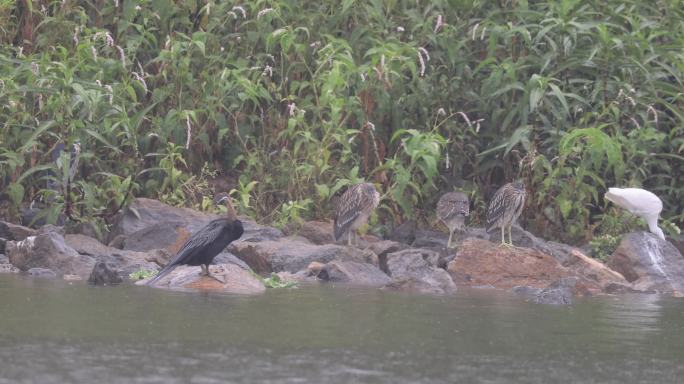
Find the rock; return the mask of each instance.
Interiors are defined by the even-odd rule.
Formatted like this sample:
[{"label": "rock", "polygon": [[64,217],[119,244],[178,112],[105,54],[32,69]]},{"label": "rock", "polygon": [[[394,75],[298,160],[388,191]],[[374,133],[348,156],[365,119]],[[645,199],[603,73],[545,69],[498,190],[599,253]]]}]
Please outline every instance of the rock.
[{"label": "rock", "polygon": [[79,234],[83,235],[100,240],[102,238],[101,234],[93,224],[89,222],[81,222],[67,228],[66,233],[69,234]]},{"label": "rock", "polygon": [[370,252],[376,255],[377,262],[370,262],[378,267],[387,274],[387,255],[392,253],[407,249],[410,247],[406,244],[388,240],[382,240],[369,245],[365,252]]},{"label": "rock", "polygon": [[397,252],[409,248],[408,245],[400,242],[389,240],[384,240],[372,243],[368,246],[368,250],[369,250],[376,254],[381,261],[384,259],[386,260],[386,255],[390,253]]},{"label": "rock", "polygon": [[484,239],[488,240],[491,235],[487,233],[485,228],[475,227],[466,227],[466,231],[465,232],[462,236],[463,241],[464,240],[468,238],[473,238]]},{"label": "rock", "polygon": [[604,293],[613,294],[617,294],[640,293],[653,294],[658,293],[654,290],[639,290],[635,288],[629,283],[625,284],[617,283],[610,283],[604,287]]},{"label": "rock", "polygon": [[394,231],[390,234],[389,239],[393,241],[410,245],[413,243],[416,238],[416,222],[412,220],[408,220],[403,223],[394,229]]},{"label": "rock", "polygon": [[27,274],[33,277],[50,278],[54,278],[58,275],[55,272],[49,269],[43,268],[32,268],[28,269]]},{"label": "rock", "polygon": [[95,263],[95,259],[89,256],[81,255],[72,248],[65,244],[64,237],[56,232],[48,232],[33,236],[27,237],[25,240],[17,242],[13,241],[7,243],[7,255],[13,265],[22,270],[26,271],[32,268],[48,268],[59,274],[75,274],[88,277]]},{"label": "rock", "polygon": [[130,274],[141,269],[152,271],[158,270],[160,265],[165,265],[172,256],[168,251],[161,249],[155,249],[144,252],[128,251],[110,247],[103,244],[93,238],[79,234],[70,234],[65,236],[65,240],[66,244],[76,250],[79,254],[92,257],[99,262],[107,262],[112,269],[117,271],[121,279],[127,280]]},{"label": "rock", "polygon": [[342,261],[336,260],[328,263],[323,267],[317,275],[321,280],[333,282],[347,283],[356,285],[373,286],[379,287],[390,283],[391,279],[379,269],[371,264],[348,261]]},{"label": "rock", "polygon": [[456,290],[456,286],[449,275],[446,271],[438,267],[440,256],[437,252],[423,249],[414,249],[413,248],[387,254],[387,258],[386,273],[392,278],[392,282],[386,286],[391,289],[416,291],[423,293],[448,293]]},{"label": "rock", "polygon": [[303,223],[298,229],[288,228],[285,231],[287,235],[297,235],[307,239],[312,243],[318,245],[335,243],[332,236],[333,224],[329,222],[319,221],[309,221]]},{"label": "rock", "polygon": [[[118,217],[112,231],[108,237],[109,243],[116,247],[120,245],[122,249],[140,251],[163,248],[174,254],[182,246],[189,237],[220,215],[199,212],[186,208],[179,208],[170,206],[153,199],[137,198]],[[253,242],[278,239],[283,236],[282,232],[274,228],[259,225],[247,218],[240,217],[244,227],[245,231],[240,241],[247,242]]]},{"label": "rock", "polygon": [[0,254],[0,264],[9,264],[9,259],[6,255],[2,254]]},{"label": "rock", "polygon": [[81,276],[77,275],[72,275],[68,274],[62,276],[63,280],[68,281],[80,281],[84,279]]},{"label": "rock", "polygon": [[[96,257],[103,255],[112,254],[112,248],[105,245],[98,241],[98,240],[88,236],[80,234],[68,234],[64,236],[64,243],[80,254]],[[113,252],[119,251],[118,249]]]},{"label": "rock", "polygon": [[660,293],[679,294],[684,293],[684,259],[677,249],[671,244],[650,233],[644,232],[636,232],[625,235],[622,239],[619,246],[609,258],[606,265],[624,276],[627,281],[631,282],[635,289],[641,291],[655,291]]},{"label": "rock", "polygon": [[[445,248],[447,243],[448,237],[448,233],[445,233],[432,230],[424,229],[419,229],[415,231],[415,239],[411,245],[412,247],[417,248]],[[459,235],[457,232],[454,234],[456,239],[453,243],[458,243]]]},{"label": "rock", "polygon": [[[593,282],[592,289],[599,288],[603,288],[609,284],[615,283],[622,284],[627,284],[627,281],[618,273],[612,270],[600,262],[592,258],[587,256],[579,249],[568,245],[550,241],[547,242],[518,227],[513,227],[513,243],[522,247],[534,249],[551,256],[559,263],[570,271],[572,275],[578,276]],[[500,242],[497,236],[493,241],[496,243]]]},{"label": "rock", "polygon": [[237,241],[244,242],[257,242],[277,240],[285,236],[279,229],[260,225],[248,218],[244,217],[238,217],[243,222],[244,232],[240,239]]},{"label": "rock", "polygon": [[212,264],[216,265],[219,264],[233,264],[238,266],[246,270],[251,271],[251,269],[244,261],[240,259],[236,256],[228,252],[222,252],[214,258]]},{"label": "rock", "polygon": [[119,235],[115,237],[108,243],[109,248],[110,247],[111,247],[119,249],[123,249],[125,244],[125,241],[127,237],[124,235]]},{"label": "rock", "polygon": [[176,253],[193,233],[186,230],[182,223],[159,222],[141,229],[131,234],[124,238],[122,250],[145,251],[152,249],[163,248],[172,253]]},{"label": "rock", "polygon": [[667,236],[666,239],[669,242],[680,252],[680,254],[684,255],[684,234],[679,234],[681,235],[673,236]]},{"label": "rock", "polygon": [[[266,289],[263,283],[255,276],[251,273],[234,264],[210,265],[210,273],[226,282],[221,282],[213,278],[202,275],[200,275],[200,267],[181,265],[177,267],[171,272],[158,281],[153,287],[157,288],[178,289],[184,288],[202,290],[213,290],[226,293],[253,294],[263,293]],[[146,279],[136,283],[138,285],[143,285],[150,279]]]},{"label": "rock", "polygon": [[294,273],[304,269],[313,261],[327,263],[334,260],[359,261],[363,262],[367,257],[360,249],[331,244],[323,245],[315,245],[287,238],[283,238],[276,241],[265,241],[256,243],[237,241],[232,243],[228,248],[230,252],[248,264],[251,269],[258,274],[265,275],[274,272],[286,271]]},{"label": "rock", "polygon": [[106,262],[98,262],[94,267],[92,271],[88,280],[89,283],[95,285],[113,285],[121,283],[123,281],[117,270],[114,265]]},{"label": "rock", "polygon": [[568,305],[573,303],[573,288],[577,281],[577,278],[565,278],[553,283],[539,292],[532,301],[539,304],[560,305]]},{"label": "rock", "polygon": [[605,290],[608,285],[621,284],[629,284],[622,275],[608,267],[604,264],[583,254],[580,250],[571,247],[570,251],[564,255],[561,265],[566,268],[574,275],[583,278],[583,281],[587,281],[591,282]]},{"label": "rock", "polygon": [[35,236],[37,232],[33,229],[19,225],[3,221],[0,221],[0,238],[7,240],[20,241],[25,239],[30,236]]},{"label": "rock", "polygon": [[522,296],[531,299],[537,296],[542,290],[542,288],[538,288],[527,286],[516,286],[511,289],[511,293],[512,292],[520,296]]},{"label": "rock", "polygon": [[0,253],[1,253],[5,252],[5,248],[7,240],[7,239],[0,237]]},{"label": "rock", "polygon": [[36,233],[39,234],[51,233],[52,232],[57,233],[63,236],[65,234],[65,230],[63,226],[58,226],[50,224],[45,224],[47,225],[44,225],[39,228],[38,229]]},{"label": "rock", "polygon": [[[524,248],[506,248],[488,241],[474,238],[465,239],[455,258],[448,265],[448,270],[455,282],[472,286],[483,285],[491,285],[497,288],[510,289],[516,286],[528,286],[536,288],[544,288],[554,281],[573,275],[570,271],[562,266],[551,256],[534,249]],[[594,288],[600,291],[600,286]]]},{"label": "rock", "polygon": [[19,269],[8,263],[0,263],[0,274],[13,273],[19,273],[20,271]]},{"label": "rock", "polygon": [[517,294],[525,297],[533,302],[540,304],[561,305],[565,305],[572,304],[574,296],[586,296],[590,294],[578,277],[566,277],[553,282],[543,289],[526,286],[516,286],[511,291]]}]

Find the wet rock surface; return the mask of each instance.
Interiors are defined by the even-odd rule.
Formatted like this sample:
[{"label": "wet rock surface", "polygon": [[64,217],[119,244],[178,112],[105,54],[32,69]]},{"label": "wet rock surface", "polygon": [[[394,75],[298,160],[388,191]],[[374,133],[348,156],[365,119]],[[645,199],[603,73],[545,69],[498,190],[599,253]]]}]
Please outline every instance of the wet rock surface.
[{"label": "wet rock surface", "polygon": [[31,268],[26,271],[26,272],[29,276],[43,278],[53,278],[57,277],[57,274],[53,271],[49,269],[43,268]]},{"label": "wet rock surface", "polygon": [[[220,217],[220,215],[199,212],[191,209],[173,207],[152,199],[137,198],[119,216],[107,240],[113,247],[141,252],[153,249],[165,249],[172,253],[176,253],[189,237],[207,224],[212,220]],[[257,242],[277,239],[284,236],[279,229],[259,225],[247,218],[240,217],[244,227],[244,233],[240,240],[244,242]]]},{"label": "wet rock surface", "polygon": [[[200,275],[201,268],[197,267],[181,265],[175,268],[174,270],[154,284],[153,288],[210,290],[219,291],[224,293],[247,294],[259,294],[264,292],[266,288],[262,282],[255,275],[244,269],[234,264],[210,265],[210,273],[215,277],[209,277],[204,275]],[[144,285],[148,279],[135,283],[138,285]]]},{"label": "wet rock surface", "polygon": [[20,270],[9,263],[0,263],[0,274],[14,273],[18,273],[22,272]]},{"label": "wet rock surface", "polygon": [[89,256],[81,255],[72,248],[65,244],[64,237],[58,233],[54,232],[48,232],[33,236],[27,237],[26,239],[17,242],[13,241],[7,243],[7,255],[13,265],[21,270],[26,271],[32,268],[45,268],[50,269],[59,274],[73,274],[81,276],[88,276],[90,273],[95,263],[95,259]]},{"label": "wet rock surface", "polygon": [[121,283],[123,280],[119,274],[118,270],[116,268],[113,264],[101,261],[96,264],[93,269],[88,279],[88,283],[95,285],[115,285]]},{"label": "wet rock surface", "polygon": [[606,265],[621,274],[631,283],[633,288],[639,291],[655,291],[661,293],[673,293],[680,294],[684,293],[684,258],[678,250],[671,243],[667,242],[648,232],[636,232],[628,234],[623,237],[619,246],[607,261]]},{"label": "wet rock surface", "polygon": [[246,263],[255,272],[263,275],[283,271],[295,273],[304,269],[312,262],[327,263],[334,260],[357,261],[363,262],[366,257],[361,249],[331,244],[321,245],[316,245],[289,238],[283,238],[276,241],[250,242],[236,241],[229,246],[228,250]]},{"label": "wet rock surface", "polygon": [[390,283],[391,279],[379,269],[372,264],[349,261],[333,261],[324,265],[321,270],[317,273],[317,277],[323,281],[345,283],[356,285],[373,286],[379,287]]},{"label": "wet rock surface", "polygon": [[317,245],[330,244],[335,243],[332,236],[333,226],[332,222],[318,221],[309,221],[302,224],[300,228],[289,228],[285,231],[287,235],[295,235],[300,236]]},{"label": "wet rock surface", "polygon": [[440,254],[431,250],[411,248],[388,254],[385,272],[392,278],[392,282],[386,286],[391,289],[416,291],[423,293],[449,293],[456,290],[456,286],[449,275],[445,270],[438,267],[440,260]]},{"label": "wet rock surface", "polygon": [[544,288],[552,282],[564,277],[570,276],[570,271],[563,267],[551,256],[530,248],[507,248],[485,240],[471,238],[465,240],[461,246],[456,256],[448,265],[448,270],[455,282],[469,286],[490,285],[497,288],[509,289],[515,286],[527,286],[539,288]]}]

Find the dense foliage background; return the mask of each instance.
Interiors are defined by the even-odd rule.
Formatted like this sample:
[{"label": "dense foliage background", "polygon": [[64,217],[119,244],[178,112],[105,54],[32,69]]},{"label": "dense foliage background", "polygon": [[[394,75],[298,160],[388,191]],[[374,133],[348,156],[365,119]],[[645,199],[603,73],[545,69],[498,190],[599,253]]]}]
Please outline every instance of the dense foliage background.
[{"label": "dense foliage background", "polygon": [[[684,67],[684,6],[681,1],[494,1],[338,0],[208,1],[0,0],[0,185],[5,201],[3,213],[14,217],[32,200],[48,202],[42,213],[54,222],[61,212],[75,221],[95,221],[103,225],[126,201],[128,195],[156,197],[173,204],[208,205],[201,196],[215,188],[232,187],[243,212],[266,222],[284,224],[304,218],[330,216],[332,199],[349,183],[365,179],[376,183],[384,196],[375,229],[412,218],[432,223],[434,206],[440,192],[461,188],[469,193],[473,202],[471,224],[481,224],[487,199],[504,182],[524,177],[530,197],[522,220],[527,228],[543,236],[578,243],[612,234],[637,223],[608,206],[602,196],[608,186],[644,186],[664,199],[665,232],[673,233],[684,220],[684,185],[679,181],[684,169],[684,108],[682,74]],[[70,180],[68,149],[75,143],[81,144],[76,176]],[[60,142],[67,146],[61,157],[52,156]]]}]

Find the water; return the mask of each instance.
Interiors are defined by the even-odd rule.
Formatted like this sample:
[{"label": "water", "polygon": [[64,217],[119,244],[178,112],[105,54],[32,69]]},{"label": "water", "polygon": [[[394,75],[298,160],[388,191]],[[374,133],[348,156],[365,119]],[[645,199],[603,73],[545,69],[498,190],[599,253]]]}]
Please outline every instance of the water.
[{"label": "water", "polygon": [[654,296],[626,296],[583,299],[568,307],[534,305],[502,291],[462,289],[452,296],[416,295],[367,289],[324,286],[309,286],[287,290],[270,290],[261,296],[238,296],[209,293],[172,292],[136,286],[90,287],[83,283],[29,278],[15,275],[0,275],[0,383],[346,383],[355,382],[378,383],[680,383],[684,374],[684,300]]}]

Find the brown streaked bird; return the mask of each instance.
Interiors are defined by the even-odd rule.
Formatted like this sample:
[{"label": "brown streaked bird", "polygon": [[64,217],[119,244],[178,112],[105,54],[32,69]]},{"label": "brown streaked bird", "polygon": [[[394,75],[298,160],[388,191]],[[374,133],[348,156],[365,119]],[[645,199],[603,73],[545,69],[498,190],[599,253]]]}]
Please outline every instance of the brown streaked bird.
[{"label": "brown streaked bird", "polygon": [[[513,246],[511,228],[522,212],[525,203],[526,193],[524,182],[520,180],[515,181],[504,185],[495,192],[487,208],[487,226],[486,231],[490,232],[493,228],[497,227],[501,228],[502,244]],[[506,228],[508,228],[509,238],[509,244],[505,243],[505,237],[504,233]]]},{"label": "brown streaked bird", "polygon": [[436,215],[449,229],[449,236],[447,244],[447,248],[450,248],[454,231],[458,230],[462,232],[465,228],[465,217],[469,216],[469,200],[466,194],[459,192],[449,192],[442,195],[437,204]]},{"label": "brown streaked bird", "polygon": [[209,272],[209,267],[215,256],[222,252],[227,245],[241,237],[244,231],[242,222],[236,218],[236,213],[229,195],[225,193],[219,193],[213,201],[217,204],[225,203],[227,210],[226,216],[211,221],[204,227],[190,237],[177,253],[175,257],[164,266],[155,277],[145,284],[152,285],[169,273],[178,265],[201,266],[201,273],[213,278]]},{"label": "brown streaked bird", "polygon": [[334,219],[333,237],[336,242],[346,233],[348,234],[348,245],[352,246],[352,237],[356,237],[356,230],[360,227],[365,224],[373,211],[379,205],[380,195],[371,183],[361,183],[349,187],[338,201]]}]

